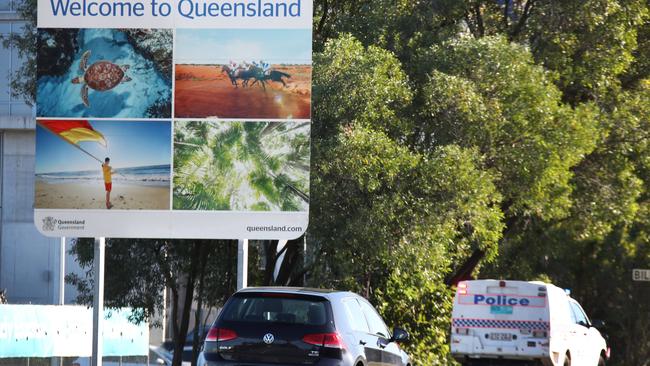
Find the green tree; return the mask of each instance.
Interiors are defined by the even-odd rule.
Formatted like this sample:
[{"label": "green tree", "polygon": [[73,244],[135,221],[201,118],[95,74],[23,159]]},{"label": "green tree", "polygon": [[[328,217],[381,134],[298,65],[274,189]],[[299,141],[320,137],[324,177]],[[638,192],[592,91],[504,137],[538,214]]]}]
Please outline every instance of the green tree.
[{"label": "green tree", "polygon": [[430,61],[434,70],[423,90],[422,121],[416,131],[415,140],[422,149],[454,142],[467,147],[479,147],[481,152],[486,155],[487,168],[497,171],[499,191],[504,195],[504,212],[510,217],[536,215],[542,218],[563,217],[571,204],[569,199],[571,170],[585,155],[593,150],[598,131],[597,113],[591,105],[582,105],[574,109],[561,103],[561,92],[554,86],[553,81],[542,67],[535,65],[531,54],[524,48],[508,43],[505,39],[485,37],[480,39],[462,39],[445,43],[425,53],[424,58]]},{"label": "green tree", "polygon": [[[130,307],[134,309],[131,317],[134,322],[149,320],[157,313],[161,314],[166,306],[162,294],[165,289],[169,289],[170,295],[172,332],[174,340],[174,356],[172,362],[173,366],[180,366],[182,361],[182,351],[189,328],[193,302],[196,301],[195,324],[204,324],[212,309],[222,305],[235,290],[236,268],[235,270],[236,247],[234,241],[114,239],[108,239],[106,245],[106,262],[105,295],[104,305],[108,308]],[[88,239],[78,239],[72,249],[80,266],[86,270],[86,276],[68,275],[66,281],[76,286],[79,293],[77,303],[92,305],[93,297],[93,241]],[[199,346],[197,341],[194,346],[196,352]],[[200,335],[195,333],[195,339],[200,339]]]},{"label": "green tree", "polygon": [[319,246],[319,261],[308,277],[314,282],[322,285],[353,290],[363,294],[377,304],[390,323],[404,327],[415,335],[413,342],[405,347],[412,352],[419,364],[442,364],[448,350],[445,334],[451,295],[443,280],[452,271],[452,265],[470,255],[474,249],[481,248],[493,259],[502,229],[499,199],[490,174],[475,168],[481,161],[475,152],[452,146],[441,148],[429,156],[412,152],[389,139],[385,134],[361,126],[341,132],[338,146],[332,149],[316,168],[320,191],[315,195],[312,215],[321,218],[310,226],[309,244]]},{"label": "green tree", "polygon": [[[26,20],[21,33],[14,33],[4,36],[0,35],[0,40],[4,47],[12,47],[18,50],[19,59],[24,61],[12,75],[7,75],[10,80],[10,88],[12,97],[19,98],[23,98],[27,103],[31,104],[35,102],[36,98],[36,51],[37,47],[36,32],[36,9],[37,0],[25,0],[17,2],[18,6],[17,10],[21,18]],[[3,79],[6,76],[2,75]]]}]

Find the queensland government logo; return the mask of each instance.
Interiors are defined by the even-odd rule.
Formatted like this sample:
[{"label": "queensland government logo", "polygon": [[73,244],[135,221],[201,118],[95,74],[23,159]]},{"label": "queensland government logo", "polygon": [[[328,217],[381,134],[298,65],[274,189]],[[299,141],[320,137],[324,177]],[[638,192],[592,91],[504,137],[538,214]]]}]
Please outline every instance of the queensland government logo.
[{"label": "queensland government logo", "polygon": [[48,216],[42,219],[43,224],[42,227],[43,231],[68,230],[85,230],[85,220],[79,220],[75,219],[69,220],[63,220]]},{"label": "queensland government logo", "polygon": [[49,216],[42,219],[43,223],[43,231],[53,231],[55,230],[55,226],[57,222],[57,220],[53,217]]}]

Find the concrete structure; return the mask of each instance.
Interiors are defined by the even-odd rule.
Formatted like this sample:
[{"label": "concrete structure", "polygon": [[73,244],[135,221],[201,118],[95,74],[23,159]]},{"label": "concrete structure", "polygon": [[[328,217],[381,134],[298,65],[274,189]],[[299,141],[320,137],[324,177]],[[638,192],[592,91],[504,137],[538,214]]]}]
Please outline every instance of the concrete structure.
[{"label": "concrete structure", "polygon": [[[9,77],[23,64],[16,49],[4,48],[0,41],[0,290],[6,289],[8,302],[12,304],[61,304],[60,287],[61,279],[60,266],[62,257],[65,257],[65,273],[84,273],[72,256],[61,253],[60,238],[46,238],[38,232],[33,222],[35,150],[35,113],[33,107],[27,104],[20,98],[11,97]],[[5,36],[13,32],[20,32],[24,24],[16,10],[17,0],[0,0],[0,35]],[[63,304],[73,304],[77,296],[77,292],[73,285],[65,285]],[[151,344],[158,345],[164,340],[164,329],[152,328],[150,334]],[[67,240],[65,254],[71,249],[71,241]],[[166,319],[153,319],[166,324]]]},{"label": "concrete structure", "polygon": [[[33,107],[27,104],[22,99],[12,97],[9,80],[9,75],[15,72],[22,63],[16,50],[4,48],[0,41],[0,290],[6,289],[8,302],[14,304],[61,304],[60,287],[61,280],[60,267],[62,257],[60,239],[45,237],[38,232],[33,221],[35,151],[35,115]],[[6,36],[12,32],[20,32],[23,23],[15,9],[15,0],[0,0],[0,35]],[[65,273],[84,273],[73,256],[65,255]],[[65,284],[63,304],[73,304],[77,295],[76,287]],[[163,329],[151,329],[150,338],[152,344],[160,344],[163,339]],[[71,240],[67,240],[64,254],[68,252],[72,245]]]},{"label": "concrete structure", "polygon": [[[12,97],[9,82],[9,75],[18,69],[21,63],[17,50],[0,47],[0,289],[6,289],[8,301],[12,303],[55,304],[60,302],[59,288],[60,278],[59,266],[61,262],[60,240],[47,238],[41,235],[36,229],[33,223],[35,132],[35,121],[33,117],[33,108],[20,99]],[[19,32],[23,24],[16,11],[14,0],[0,0],[0,34],[7,35],[13,32]],[[65,292],[65,303],[71,303],[76,295],[75,289],[70,285]],[[67,272],[80,270],[69,266],[77,265],[73,260],[67,260],[69,267]]]}]

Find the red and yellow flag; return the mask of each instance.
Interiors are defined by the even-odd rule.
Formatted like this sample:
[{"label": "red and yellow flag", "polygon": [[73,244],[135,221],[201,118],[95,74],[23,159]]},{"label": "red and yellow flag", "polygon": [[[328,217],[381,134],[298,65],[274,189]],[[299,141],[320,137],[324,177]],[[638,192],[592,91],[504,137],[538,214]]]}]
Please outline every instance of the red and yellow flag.
[{"label": "red and yellow flag", "polygon": [[104,146],[107,145],[105,138],[101,133],[93,129],[89,122],[85,120],[37,120],[37,123],[51,132],[58,135],[69,142],[76,145],[80,142],[84,141],[97,142]]}]

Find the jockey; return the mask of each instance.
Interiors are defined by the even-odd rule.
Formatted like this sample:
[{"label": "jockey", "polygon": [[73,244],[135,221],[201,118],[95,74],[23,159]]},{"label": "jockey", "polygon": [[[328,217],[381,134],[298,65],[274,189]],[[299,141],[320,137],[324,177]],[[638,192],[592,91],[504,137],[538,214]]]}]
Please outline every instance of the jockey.
[{"label": "jockey", "polygon": [[239,64],[236,62],[232,60],[230,60],[229,63],[229,65],[231,69],[231,74],[234,75],[235,73],[239,68]]},{"label": "jockey", "polygon": [[269,74],[270,70],[270,64],[265,62],[262,60],[260,60],[260,66],[262,69],[264,74],[267,75]]}]

